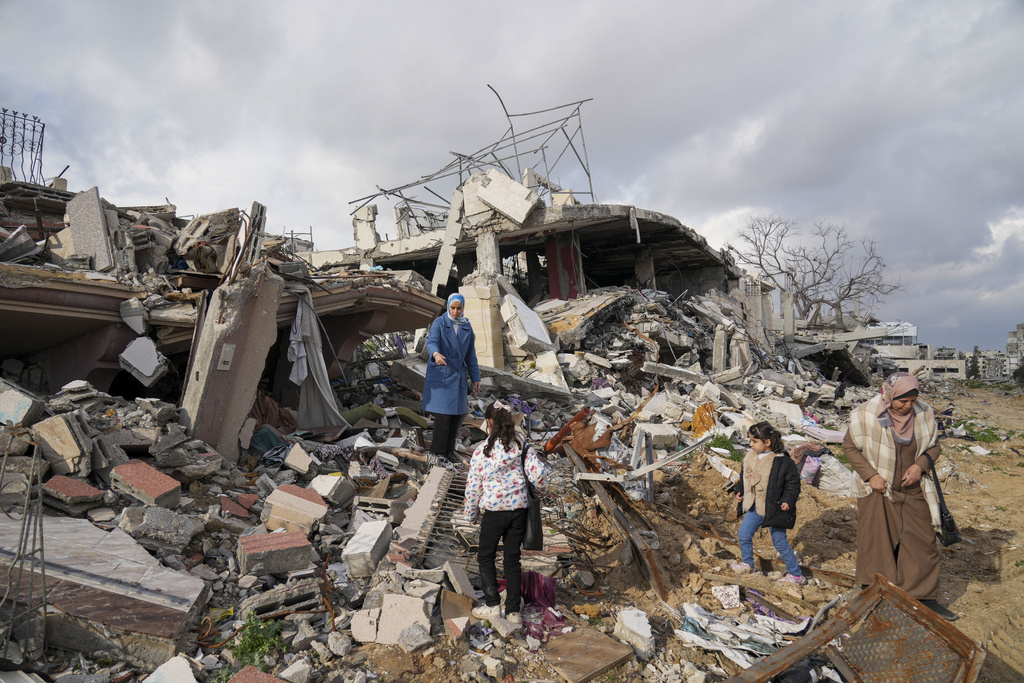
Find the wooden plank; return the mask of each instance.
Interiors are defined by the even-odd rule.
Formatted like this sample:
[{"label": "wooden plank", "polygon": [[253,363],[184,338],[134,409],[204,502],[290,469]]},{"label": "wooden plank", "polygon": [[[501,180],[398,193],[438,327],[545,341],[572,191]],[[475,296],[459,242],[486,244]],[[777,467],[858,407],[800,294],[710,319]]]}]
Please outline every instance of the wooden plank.
[{"label": "wooden plank", "polygon": [[545,655],[550,665],[570,683],[585,683],[621,664],[632,659],[634,655],[632,648],[598,631],[588,629],[574,632],[553,638],[546,646]]}]

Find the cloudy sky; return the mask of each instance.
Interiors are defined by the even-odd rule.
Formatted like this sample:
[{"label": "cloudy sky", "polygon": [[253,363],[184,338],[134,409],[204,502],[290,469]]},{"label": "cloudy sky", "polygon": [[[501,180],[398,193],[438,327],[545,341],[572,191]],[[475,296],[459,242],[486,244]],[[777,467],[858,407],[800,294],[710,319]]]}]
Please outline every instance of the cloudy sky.
[{"label": "cloudy sky", "polygon": [[0,0],[0,106],[38,116],[46,123],[43,175],[65,174],[73,191],[97,185],[105,198],[118,205],[175,203],[181,216],[265,203],[271,232],[310,229],[319,250],[352,246],[351,201],[411,181],[499,138],[508,126],[491,84],[514,114],[592,98],[581,110],[595,194],[600,202],[629,204],[673,215],[719,247],[736,242],[736,233],[752,215],[779,214],[808,230],[816,219],[845,224],[852,235],[876,240],[890,271],[906,285],[875,311],[883,320],[916,322],[921,343],[1004,350],[1008,331],[1024,320],[1024,2],[1009,1],[711,2],[382,2],[372,3],[179,0],[175,2]]}]

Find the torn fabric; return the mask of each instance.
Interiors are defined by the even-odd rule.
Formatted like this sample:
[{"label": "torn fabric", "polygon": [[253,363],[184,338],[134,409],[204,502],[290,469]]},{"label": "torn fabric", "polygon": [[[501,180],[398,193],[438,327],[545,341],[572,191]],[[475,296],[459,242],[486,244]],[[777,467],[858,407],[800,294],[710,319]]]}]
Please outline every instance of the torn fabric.
[{"label": "torn fabric", "polygon": [[293,364],[289,379],[300,386],[300,398],[297,423],[300,428],[331,426],[349,426],[340,413],[327,374],[327,369],[323,357],[321,337],[318,319],[313,309],[312,296],[307,286],[300,290],[295,292],[300,303],[296,308],[296,315],[291,328],[287,358]]}]

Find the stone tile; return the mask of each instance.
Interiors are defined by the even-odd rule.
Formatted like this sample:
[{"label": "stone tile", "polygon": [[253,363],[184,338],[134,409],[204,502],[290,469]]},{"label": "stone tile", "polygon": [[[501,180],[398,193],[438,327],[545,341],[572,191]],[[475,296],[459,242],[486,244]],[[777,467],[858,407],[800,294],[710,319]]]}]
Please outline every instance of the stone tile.
[{"label": "stone tile", "polygon": [[162,507],[176,507],[180,501],[181,489],[178,481],[147,464],[138,460],[132,460],[125,464],[114,467],[111,473],[112,487],[116,490],[132,497],[148,505],[158,505]]},{"label": "stone tile", "polygon": [[293,571],[305,569],[309,566],[311,543],[302,531],[288,532],[243,536],[238,539],[238,552],[239,572],[243,574],[283,574]]}]

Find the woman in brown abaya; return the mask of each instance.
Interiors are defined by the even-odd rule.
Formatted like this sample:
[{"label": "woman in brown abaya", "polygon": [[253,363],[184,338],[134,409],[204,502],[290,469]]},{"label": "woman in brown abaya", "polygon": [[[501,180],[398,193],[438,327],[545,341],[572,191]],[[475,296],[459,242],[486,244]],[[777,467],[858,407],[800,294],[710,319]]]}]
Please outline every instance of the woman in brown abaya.
[{"label": "woman in brown abaya", "polygon": [[863,496],[858,499],[858,521],[856,581],[863,585],[871,583],[877,572],[947,620],[955,620],[957,616],[937,602],[939,579],[939,552],[936,544],[937,498],[928,474],[932,468],[925,453],[936,461],[942,449],[937,442],[938,431],[934,411],[919,398],[919,383],[913,375],[898,371],[883,381],[881,394],[851,412],[850,428],[843,443],[844,453],[863,483]]}]

